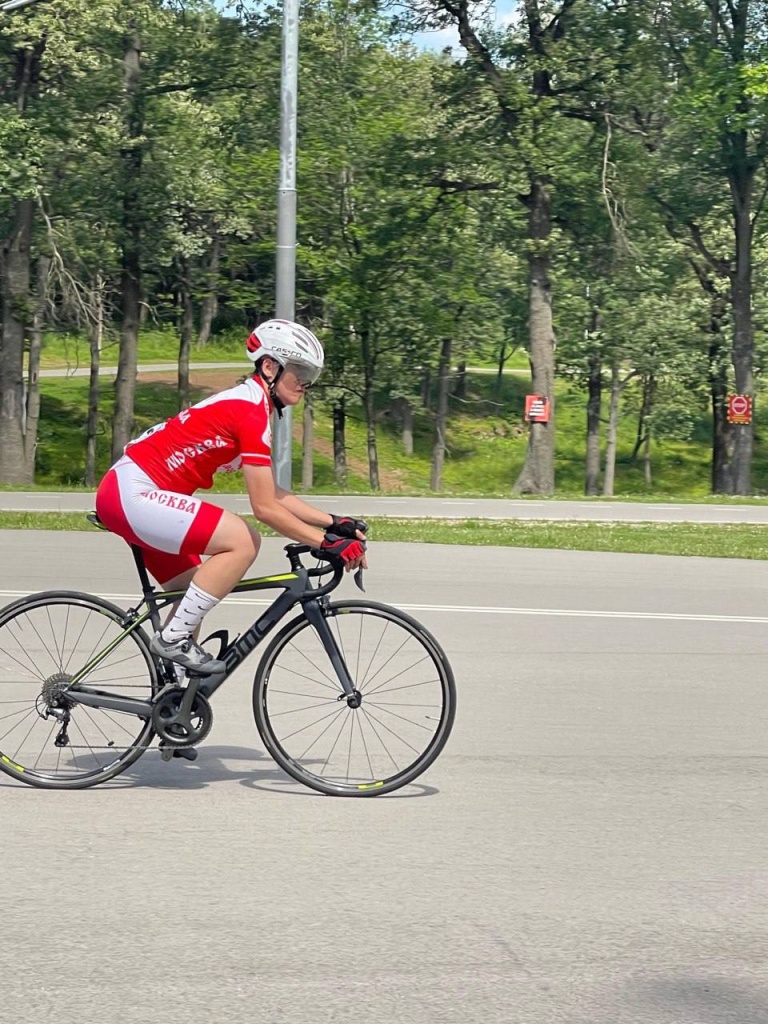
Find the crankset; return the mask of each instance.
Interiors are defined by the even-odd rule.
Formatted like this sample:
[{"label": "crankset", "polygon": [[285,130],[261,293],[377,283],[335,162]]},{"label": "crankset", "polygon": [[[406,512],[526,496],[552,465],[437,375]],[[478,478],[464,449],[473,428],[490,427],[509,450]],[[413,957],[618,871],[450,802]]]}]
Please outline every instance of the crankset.
[{"label": "crankset", "polygon": [[188,747],[202,742],[210,732],[213,722],[212,709],[207,697],[189,687],[185,689],[175,688],[166,691],[159,697],[152,710],[152,726],[163,746],[174,747]]}]

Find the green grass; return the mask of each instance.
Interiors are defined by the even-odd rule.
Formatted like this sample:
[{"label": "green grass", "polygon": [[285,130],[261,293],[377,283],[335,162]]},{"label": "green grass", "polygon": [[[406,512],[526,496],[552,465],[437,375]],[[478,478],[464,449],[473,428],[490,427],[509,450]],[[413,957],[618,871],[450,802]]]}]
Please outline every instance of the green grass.
[{"label": "green grass", "polygon": [[[523,375],[505,374],[498,393],[494,374],[469,373],[465,399],[452,398],[442,493],[447,495],[509,497],[526,455],[527,427],[522,421],[522,410],[529,383]],[[709,452],[706,415],[703,411],[691,441],[659,440],[653,448],[653,488],[647,490],[640,465],[630,461],[635,427],[634,417],[629,414],[622,419],[618,451],[615,500],[709,501]],[[86,378],[44,378],[41,382],[42,417],[39,431],[37,485],[55,488],[80,486],[84,477],[85,417],[88,383]],[[431,411],[419,408],[415,412],[413,456],[403,453],[400,431],[384,403],[378,410],[377,437],[382,493],[429,495],[430,464],[434,442],[434,418]],[[584,394],[558,386],[556,471],[557,497],[583,499],[584,435]],[[135,427],[136,433],[178,411],[175,384],[139,380],[137,385]],[[360,408],[352,406],[347,421],[348,493],[369,493],[366,426]],[[332,425],[319,388],[316,416],[317,443],[314,461],[313,493],[337,493],[331,453]],[[768,492],[768,410],[762,401],[758,405],[753,479],[756,497]],[[111,383],[103,380],[97,471],[104,473],[109,465],[109,435],[113,395]],[[294,414],[293,481],[297,488],[301,479],[300,411]],[[242,491],[242,480],[236,473],[216,480],[215,491]],[[192,389],[193,402],[207,392]],[[230,372],[233,384],[240,374],[234,369]]]},{"label": "green grass", "polygon": [[[586,523],[582,521],[456,520],[421,520],[382,518],[371,518],[369,522],[371,541],[370,560],[374,566],[376,543],[387,541],[534,548],[768,560],[768,527],[757,525],[666,523]],[[0,512],[0,529],[86,531],[94,530],[82,513],[20,513]],[[266,536],[275,536],[268,528],[259,527]]]},{"label": "green grass", "polygon": [[[67,334],[49,334],[45,336],[41,358],[41,369],[67,368],[87,368],[90,364],[89,347],[87,337]],[[138,363],[143,364],[158,362],[176,362],[178,358],[179,342],[177,334],[169,330],[142,330],[140,335]],[[241,333],[214,337],[203,349],[193,345],[190,357],[192,361],[215,362],[242,361],[245,369],[244,346],[245,334]],[[119,349],[117,336],[109,335],[104,340],[100,362],[105,366],[117,366]]]}]

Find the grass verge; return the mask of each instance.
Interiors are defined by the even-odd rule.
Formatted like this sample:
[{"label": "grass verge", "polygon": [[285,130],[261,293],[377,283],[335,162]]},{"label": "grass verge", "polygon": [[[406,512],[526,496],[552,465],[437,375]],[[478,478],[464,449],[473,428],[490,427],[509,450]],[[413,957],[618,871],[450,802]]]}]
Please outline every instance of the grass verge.
[{"label": "grass verge", "polygon": [[[378,541],[386,541],[514,547],[749,559],[768,559],[768,527],[754,524],[630,523],[587,523],[580,521],[460,520],[418,520],[383,518],[371,518],[371,537]],[[0,512],[0,529],[94,531],[82,513],[22,513]],[[265,535],[273,535],[267,528],[261,528]]]}]

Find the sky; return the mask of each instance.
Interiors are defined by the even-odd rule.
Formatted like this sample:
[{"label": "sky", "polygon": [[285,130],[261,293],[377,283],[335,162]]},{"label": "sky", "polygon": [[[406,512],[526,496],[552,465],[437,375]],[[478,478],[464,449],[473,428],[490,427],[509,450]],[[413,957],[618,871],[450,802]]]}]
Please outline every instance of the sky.
[{"label": "sky", "polygon": [[[416,45],[423,49],[430,49],[439,51],[449,46],[455,48],[460,47],[457,30],[454,26],[443,30],[417,34],[413,37]],[[494,19],[497,25],[504,25],[511,20],[518,5],[518,0],[496,0],[489,5],[494,14]]]},{"label": "sky", "polygon": [[[431,49],[438,52],[449,46],[455,48],[459,47],[458,33],[454,26],[443,30],[415,34],[413,38],[416,45],[425,50]],[[486,0],[486,4],[479,0],[477,6],[480,11],[487,5],[487,9],[493,11],[496,24],[503,25],[511,20],[520,0]],[[214,5],[220,10],[232,13],[234,0],[213,0]],[[257,7],[260,0],[247,0],[249,6]]]}]

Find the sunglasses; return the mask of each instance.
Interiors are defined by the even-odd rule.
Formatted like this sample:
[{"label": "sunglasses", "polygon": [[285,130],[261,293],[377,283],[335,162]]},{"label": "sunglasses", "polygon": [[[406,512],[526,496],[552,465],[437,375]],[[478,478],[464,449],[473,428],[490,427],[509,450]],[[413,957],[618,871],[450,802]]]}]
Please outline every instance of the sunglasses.
[{"label": "sunglasses", "polygon": [[292,362],[287,362],[284,367],[285,371],[290,372],[296,379],[299,384],[305,388],[311,387],[317,380],[320,374],[321,370],[304,364]]}]

